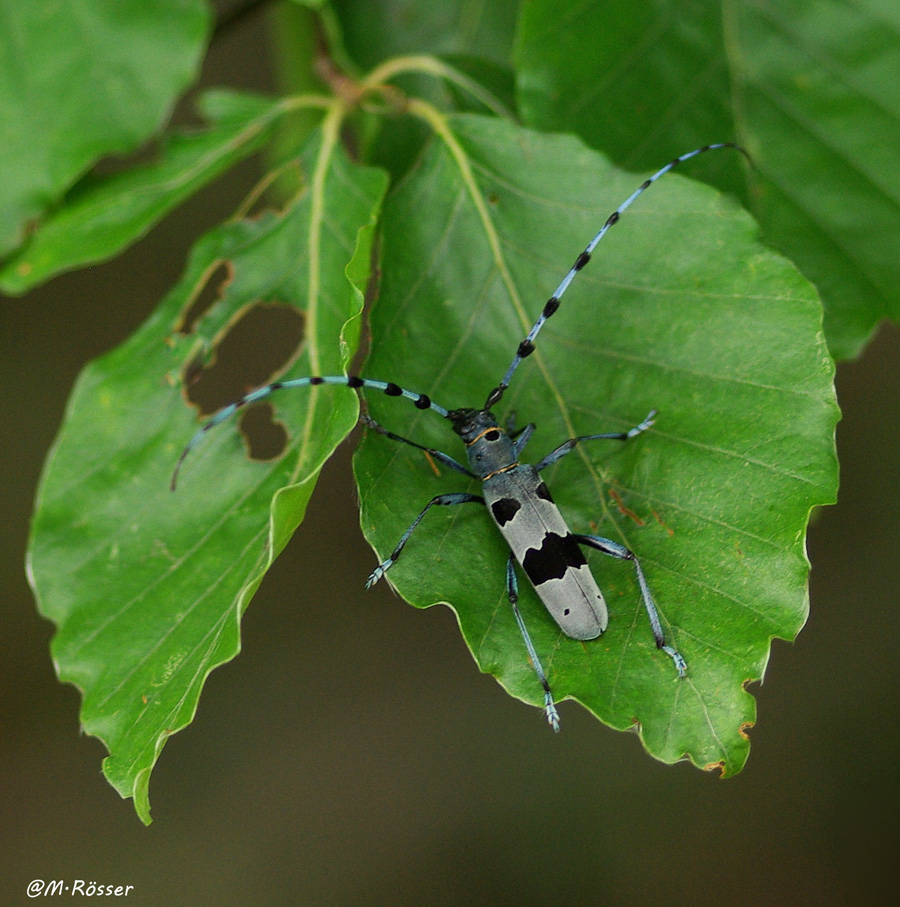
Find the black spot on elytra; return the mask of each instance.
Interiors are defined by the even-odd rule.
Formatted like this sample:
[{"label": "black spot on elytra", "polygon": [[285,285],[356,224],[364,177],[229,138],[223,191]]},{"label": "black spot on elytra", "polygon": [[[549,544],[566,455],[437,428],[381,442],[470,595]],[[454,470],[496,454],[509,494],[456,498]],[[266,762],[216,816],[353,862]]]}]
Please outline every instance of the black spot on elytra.
[{"label": "black spot on elytra", "polygon": [[549,490],[544,482],[540,482],[536,489],[538,497],[551,503],[553,503],[553,500]]},{"label": "black spot on elytra", "polygon": [[492,512],[499,526],[503,526],[511,520],[521,508],[521,503],[513,498],[502,498],[492,503],[491,508]]},{"label": "black spot on elytra", "polygon": [[544,538],[539,548],[532,548],[527,551],[522,561],[522,565],[529,578],[536,587],[549,580],[562,578],[569,568],[579,568],[587,563],[575,539],[569,532],[564,536],[549,532]]}]

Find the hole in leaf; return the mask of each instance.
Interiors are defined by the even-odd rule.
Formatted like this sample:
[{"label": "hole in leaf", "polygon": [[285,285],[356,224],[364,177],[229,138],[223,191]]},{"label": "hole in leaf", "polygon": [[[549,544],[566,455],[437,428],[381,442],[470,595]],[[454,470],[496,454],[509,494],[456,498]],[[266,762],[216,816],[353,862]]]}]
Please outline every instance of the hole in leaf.
[{"label": "hole in leaf", "polygon": [[182,374],[182,379],[185,386],[189,388],[199,380],[203,372],[204,366],[204,359],[202,354],[198,354],[185,365]]},{"label": "hole in leaf", "polygon": [[240,429],[246,440],[248,448],[248,456],[255,460],[273,460],[280,456],[287,446],[288,434],[282,422],[273,420],[274,410],[270,403],[263,403],[245,411],[240,421]]},{"label": "hole in leaf", "polygon": [[[256,303],[239,314],[217,341],[206,367],[196,360],[189,362],[183,372],[185,394],[189,402],[197,408],[202,416],[207,416],[240,399],[252,390],[268,383],[298,356],[304,333],[303,313],[284,304]],[[274,418],[272,405],[266,403],[243,411],[240,426],[247,442],[249,455],[254,459],[274,459],[285,449],[288,437],[285,427]]]},{"label": "hole in leaf", "polygon": [[199,320],[214,303],[223,297],[228,285],[234,277],[234,268],[230,261],[221,261],[207,274],[205,282],[182,317],[178,330],[183,334],[190,334]]}]

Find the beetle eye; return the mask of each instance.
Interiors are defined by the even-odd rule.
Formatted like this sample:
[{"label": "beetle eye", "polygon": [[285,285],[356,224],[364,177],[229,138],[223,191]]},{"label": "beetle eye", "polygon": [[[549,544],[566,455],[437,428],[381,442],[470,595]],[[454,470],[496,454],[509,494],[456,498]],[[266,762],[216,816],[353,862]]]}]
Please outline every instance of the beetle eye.
[{"label": "beetle eye", "polygon": [[484,436],[486,440],[493,442],[499,440],[500,436],[499,431],[495,429],[488,432]]}]

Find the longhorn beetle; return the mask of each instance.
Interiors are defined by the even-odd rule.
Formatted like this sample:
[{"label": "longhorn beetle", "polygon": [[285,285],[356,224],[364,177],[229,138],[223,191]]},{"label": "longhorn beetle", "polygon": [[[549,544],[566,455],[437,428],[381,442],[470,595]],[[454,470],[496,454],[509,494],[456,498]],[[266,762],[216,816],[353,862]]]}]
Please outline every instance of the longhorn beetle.
[{"label": "longhorn beetle", "polygon": [[578,640],[594,640],[604,632],[608,623],[607,606],[579,546],[586,546],[633,564],[657,647],[671,658],[680,678],[686,674],[686,662],[676,649],[667,643],[649,587],[637,556],[625,546],[601,536],[571,533],[539,473],[566,455],[580,442],[603,439],[627,441],[651,427],[657,414],[655,409],[630,431],[583,435],[567,440],[533,466],[518,460],[535,427],[532,422],[517,432],[511,417],[503,429],[491,409],[500,402],[520,363],[534,351],[536,338],[546,321],[558,310],[561,298],[579,271],[587,265],[596,246],[629,206],[657,180],[683,162],[713,149],[733,148],[748,156],[736,143],[716,143],[679,156],[650,176],[610,215],[579,256],[547,302],[525,339],[521,341],[501,382],[488,393],[483,409],[446,409],[423,394],[408,390],[394,383],[354,376],[313,376],[271,383],[220,410],[192,438],[177,461],[170,485],[174,492],[181,464],[206,433],[245,406],[262,400],[278,390],[325,385],[380,390],[388,396],[408,398],[420,410],[431,410],[447,420],[466,446],[468,468],[447,454],[390,432],[366,414],[360,416],[364,425],[390,439],[420,449],[450,469],[481,481],[483,494],[443,493],[432,498],[403,534],[390,556],[377,566],[367,581],[366,589],[378,581],[397,560],[414,531],[431,507],[475,503],[485,505],[511,550],[506,564],[506,585],[510,605],[544,695],[546,718],[555,731],[559,731],[559,720],[550,685],[518,607],[518,583],[513,561],[518,561],[545,606],[566,636]]}]

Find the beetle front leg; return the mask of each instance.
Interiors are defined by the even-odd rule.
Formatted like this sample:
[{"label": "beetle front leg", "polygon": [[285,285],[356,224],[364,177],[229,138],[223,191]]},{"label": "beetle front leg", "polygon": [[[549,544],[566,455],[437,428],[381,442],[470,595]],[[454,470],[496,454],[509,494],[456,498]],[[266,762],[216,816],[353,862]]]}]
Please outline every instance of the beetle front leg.
[{"label": "beetle front leg", "polygon": [[366,413],[360,415],[360,422],[368,428],[396,442],[406,444],[424,452],[445,465],[471,478],[477,478],[476,475],[449,455],[433,448],[427,447],[390,431],[382,426]]},{"label": "beetle front leg", "polygon": [[642,422],[625,432],[618,432],[595,434],[575,437],[564,442],[541,460],[535,467],[540,471],[556,462],[571,451],[580,442],[592,440],[612,440],[627,441],[649,429],[653,424],[658,410],[651,410]]}]

